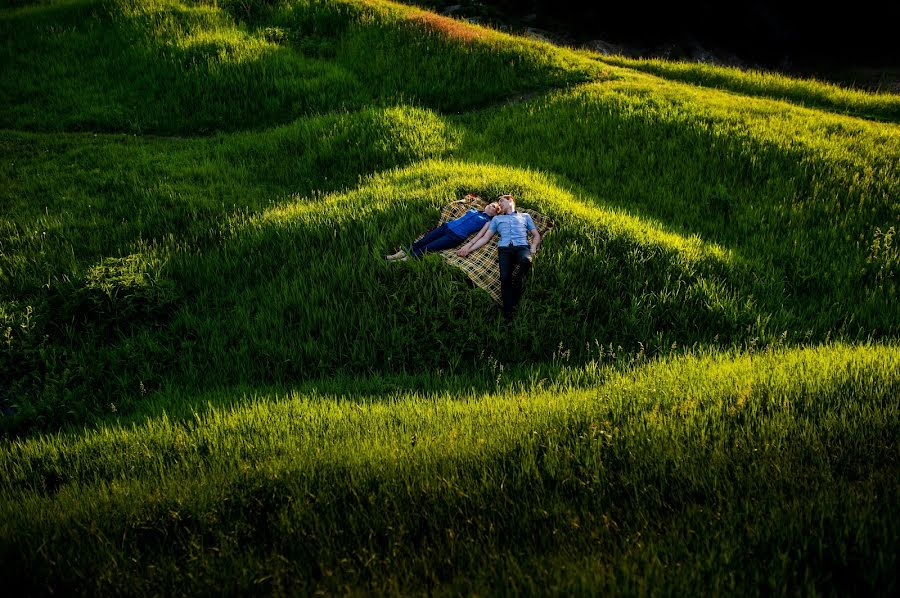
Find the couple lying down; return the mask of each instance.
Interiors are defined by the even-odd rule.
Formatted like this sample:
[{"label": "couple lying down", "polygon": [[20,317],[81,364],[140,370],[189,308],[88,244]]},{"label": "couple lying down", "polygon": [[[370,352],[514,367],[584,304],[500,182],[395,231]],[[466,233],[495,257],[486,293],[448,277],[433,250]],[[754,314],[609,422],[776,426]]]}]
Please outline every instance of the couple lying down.
[{"label": "couple lying down", "polygon": [[[470,209],[460,217],[440,225],[412,244],[408,249],[386,256],[387,261],[407,260],[408,256],[419,257],[426,253],[458,247],[457,256],[464,257],[488,243],[494,235],[499,233],[498,253],[501,293],[504,318],[510,320],[524,289],[524,283],[541,240],[541,236],[530,214],[516,211],[516,199],[511,195],[501,195],[497,202],[490,203],[482,210]],[[477,232],[473,237],[463,245],[467,238]]]}]

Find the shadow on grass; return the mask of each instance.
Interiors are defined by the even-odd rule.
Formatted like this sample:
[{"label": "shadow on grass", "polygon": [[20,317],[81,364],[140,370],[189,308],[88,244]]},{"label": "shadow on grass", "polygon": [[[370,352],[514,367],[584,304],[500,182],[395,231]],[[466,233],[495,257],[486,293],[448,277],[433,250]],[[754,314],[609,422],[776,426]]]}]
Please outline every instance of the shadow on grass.
[{"label": "shadow on grass", "polygon": [[[13,563],[24,583],[79,590],[87,579],[113,589],[125,578],[166,594],[171,583],[251,584],[267,573],[304,593],[328,587],[437,587],[448,583],[467,588],[493,582],[509,572],[525,591],[539,580],[554,586],[620,588],[651,575],[689,586],[712,575],[731,588],[783,587],[800,582],[809,587],[872,590],[893,582],[889,540],[897,534],[897,462],[889,448],[898,431],[892,412],[897,386],[896,347],[819,347],[770,355],[682,359],[652,364],[584,392],[481,395],[462,405],[444,394],[433,398],[408,392],[393,405],[297,395],[281,398],[261,395],[238,408],[218,407],[179,423],[160,416],[143,423],[2,446],[10,473],[0,484],[0,506],[13,541],[0,544],[4,563]],[[573,570],[515,572],[540,561],[549,567],[562,552],[574,557]],[[624,577],[578,562],[602,553]],[[288,569],[271,570],[273,553]],[[109,566],[117,575],[97,577]],[[64,559],[71,567],[51,567]],[[470,572],[471,586],[460,579]]]},{"label": "shadow on grass", "polygon": [[[584,204],[536,174],[515,169],[458,163],[430,162],[369,179],[359,189],[313,201],[301,201],[228,221],[214,243],[197,247],[180,240],[132,257],[150,298],[161,284],[174,291],[174,299],[154,308],[165,320],[143,323],[126,313],[135,291],[115,271],[102,271],[102,312],[81,309],[83,292],[75,285],[57,308],[37,315],[40,324],[16,340],[11,371],[21,371],[15,429],[49,429],[66,423],[83,422],[114,410],[129,413],[148,399],[145,395],[164,388],[193,388],[199,396],[208,388],[267,385],[290,386],[309,380],[336,379],[350,388],[356,376],[371,384],[382,376],[410,376],[401,383],[417,384],[418,376],[475,376],[478,390],[503,381],[514,372],[517,379],[558,375],[534,364],[587,364],[602,355],[634,354],[649,358],[677,347],[790,342],[777,326],[799,326],[787,313],[765,312],[754,299],[754,278],[735,256],[711,245],[662,232],[637,219]],[[557,224],[542,246],[519,313],[511,325],[502,323],[497,306],[482,290],[474,290],[463,273],[446,265],[439,257],[391,265],[379,257],[434,225],[438,206],[469,191],[488,197],[512,190],[525,204],[549,215]]]},{"label": "shadow on grass", "polygon": [[8,67],[3,69],[4,110],[0,113],[0,126],[35,131],[91,131],[178,134],[198,134],[265,127],[288,122],[304,115],[361,107],[369,100],[354,74],[328,61],[305,57],[260,33],[255,37],[237,25],[222,11],[206,6],[189,7],[174,3],[146,7],[93,2],[32,7],[0,18]]}]

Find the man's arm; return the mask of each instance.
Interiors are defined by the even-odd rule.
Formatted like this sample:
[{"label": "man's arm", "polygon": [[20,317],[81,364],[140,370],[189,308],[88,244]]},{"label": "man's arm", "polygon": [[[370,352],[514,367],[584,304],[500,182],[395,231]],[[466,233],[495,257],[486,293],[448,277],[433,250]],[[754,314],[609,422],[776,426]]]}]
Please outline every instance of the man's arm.
[{"label": "man's arm", "polygon": [[488,243],[495,233],[488,228],[487,232],[483,230],[478,239],[468,248],[462,248],[457,251],[457,255],[461,257],[465,257],[470,253]]},{"label": "man's arm", "polygon": [[537,253],[538,247],[541,241],[541,236],[537,228],[531,229],[531,234],[530,251],[532,257]]}]

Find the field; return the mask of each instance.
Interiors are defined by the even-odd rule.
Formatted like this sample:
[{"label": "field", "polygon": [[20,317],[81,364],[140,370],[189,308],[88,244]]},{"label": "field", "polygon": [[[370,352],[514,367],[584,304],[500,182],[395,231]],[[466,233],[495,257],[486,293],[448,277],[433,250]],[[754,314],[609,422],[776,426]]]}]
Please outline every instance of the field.
[{"label": "field", "polygon": [[[8,0],[0,10],[0,565],[8,585],[29,594],[600,594],[896,594],[900,563],[900,307],[900,98],[767,74],[660,61],[639,61],[550,46],[382,0]],[[553,217],[515,319],[506,326],[489,296],[436,256],[393,265],[381,258],[436,224],[440,206],[467,193],[517,195],[520,205]]]}]

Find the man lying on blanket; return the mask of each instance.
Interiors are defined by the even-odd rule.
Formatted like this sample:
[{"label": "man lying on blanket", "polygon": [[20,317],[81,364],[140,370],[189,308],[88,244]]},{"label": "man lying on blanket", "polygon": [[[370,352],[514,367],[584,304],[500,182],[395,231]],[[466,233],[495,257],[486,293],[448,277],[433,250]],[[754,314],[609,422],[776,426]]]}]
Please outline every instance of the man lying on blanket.
[{"label": "man lying on blanket", "polygon": [[[498,255],[503,313],[506,320],[510,320],[524,290],[524,282],[531,268],[533,257],[537,252],[541,240],[541,236],[530,214],[517,212],[514,197],[510,195],[502,195],[499,200],[501,214],[494,218],[486,225],[487,231],[457,251],[458,256],[463,257],[485,245],[499,231]],[[530,232],[531,240],[529,245],[526,236]]]},{"label": "man lying on blanket", "polygon": [[[408,255],[419,257],[426,253],[439,251],[456,247],[463,243],[472,233],[479,232],[472,242],[479,240],[487,233],[491,220],[501,211],[498,202],[488,204],[483,210],[470,209],[460,217],[445,223],[427,233],[405,250],[401,249],[393,254],[384,257],[389,261],[402,261],[407,259]],[[465,199],[477,200],[479,196],[469,195]]]}]

